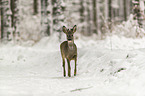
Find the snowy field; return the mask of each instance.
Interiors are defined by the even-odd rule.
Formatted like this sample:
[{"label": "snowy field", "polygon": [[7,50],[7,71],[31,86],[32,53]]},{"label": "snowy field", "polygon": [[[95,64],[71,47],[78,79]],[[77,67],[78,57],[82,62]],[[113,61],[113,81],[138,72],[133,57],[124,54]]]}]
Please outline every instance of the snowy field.
[{"label": "snowy field", "polygon": [[[53,37],[43,39],[38,43],[32,47],[20,46],[9,44],[5,45],[1,45],[0,50],[0,96],[145,96],[145,38],[139,39],[132,39],[121,37],[113,36],[110,38],[109,36],[107,39],[99,41],[91,40],[87,40],[90,38],[84,38],[74,41],[78,47],[78,74],[75,78],[73,75],[70,79],[69,77],[64,78],[62,70],[62,63],[59,48],[60,43],[56,41]],[[71,62],[72,72],[74,66],[73,62]],[[110,39],[112,42],[112,49],[111,51]]]}]

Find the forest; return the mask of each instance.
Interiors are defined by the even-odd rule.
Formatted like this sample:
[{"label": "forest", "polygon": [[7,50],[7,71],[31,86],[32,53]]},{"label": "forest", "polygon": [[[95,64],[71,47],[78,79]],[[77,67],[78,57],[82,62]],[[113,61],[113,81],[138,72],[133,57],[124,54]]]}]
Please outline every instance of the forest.
[{"label": "forest", "polygon": [[0,0],[0,96],[145,96],[145,45],[145,0]]},{"label": "forest", "polygon": [[[144,14],[144,7],[145,1],[143,0],[33,0],[29,1],[21,0],[0,0],[0,22],[0,34],[1,40],[6,40],[11,41],[9,40],[24,41],[31,40],[36,42],[40,40],[42,37],[46,36],[50,36],[54,33],[58,34],[59,41],[61,41],[62,35],[62,26],[64,25],[70,27],[74,25],[78,25],[78,33],[83,35],[84,36],[91,36],[95,34],[96,34],[98,39],[102,39],[103,38],[110,33],[112,34],[113,30],[116,31],[115,28],[118,25],[124,24],[122,23],[131,20],[135,23],[130,26],[131,27],[138,26],[142,28],[144,28],[145,17]],[[137,36],[140,32],[136,31],[136,32],[130,32],[127,34],[133,34]],[[115,33],[119,34],[119,31]],[[129,27],[128,29],[131,31]]]}]

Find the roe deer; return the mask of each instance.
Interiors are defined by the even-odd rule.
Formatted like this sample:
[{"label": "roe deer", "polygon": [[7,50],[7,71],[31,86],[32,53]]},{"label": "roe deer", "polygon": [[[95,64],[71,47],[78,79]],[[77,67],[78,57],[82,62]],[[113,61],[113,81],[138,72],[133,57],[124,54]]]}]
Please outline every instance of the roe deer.
[{"label": "roe deer", "polygon": [[67,29],[64,25],[62,29],[64,33],[65,33],[67,37],[67,41],[62,42],[60,46],[61,54],[63,62],[63,65],[64,77],[66,76],[65,65],[65,57],[67,59],[68,67],[68,76],[71,77],[71,69],[70,62],[71,60],[75,60],[75,63],[74,76],[76,76],[77,70],[77,47],[74,42],[74,36],[73,35],[76,31],[76,26],[77,28],[76,24],[71,30]]}]

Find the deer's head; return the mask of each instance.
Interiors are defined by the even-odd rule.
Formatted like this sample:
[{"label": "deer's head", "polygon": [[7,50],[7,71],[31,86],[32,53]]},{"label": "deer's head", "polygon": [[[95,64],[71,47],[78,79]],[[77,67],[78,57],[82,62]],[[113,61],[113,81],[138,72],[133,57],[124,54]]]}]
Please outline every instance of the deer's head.
[{"label": "deer's head", "polygon": [[73,34],[77,31],[76,30],[77,26],[75,24],[74,27],[71,29],[67,29],[64,25],[63,28],[62,28],[64,33],[66,34],[67,40],[69,42],[73,42],[74,40]]}]

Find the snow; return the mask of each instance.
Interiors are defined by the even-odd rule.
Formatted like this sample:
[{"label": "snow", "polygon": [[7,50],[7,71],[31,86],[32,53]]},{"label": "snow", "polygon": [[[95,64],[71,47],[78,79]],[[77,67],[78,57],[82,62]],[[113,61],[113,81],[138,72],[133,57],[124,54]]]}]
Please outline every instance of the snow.
[{"label": "snow", "polygon": [[[144,45],[145,38],[139,39],[134,39],[122,37],[119,37],[115,35],[108,37],[104,40],[94,40],[90,38],[81,37],[75,40],[75,42],[78,47],[78,73],[76,77],[73,76],[74,61],[71,62],[72,72],[72,77],[63,77],[61,55],[60,56],[59,46],[60,44],[57,39],[56,35],[52,35],[51,37],[46,37],[36,44],[30,47],[23,45],[15,45],[9,44],[5,45],[1,45],[0,50],[1,55],[0,56],[0,96],[90,96],[145,96],[145,74],[144,76],[145,70],[145,43]],[[110,40],[112,40],[112,49],[111,51],[110,44]]]},{"label": "snow", "polygon": [[[0,44],[0,96],[90,96],[145,96],[145,74],[145,43],[144,30],[136,30],[137,28],[136,22],[132,21],[133,15],[129,17],[128,21],[116,26],[113,30],[112,34],[116,35],[106,37],[106,39],[102,40],[97,40],[95,36],[93,37],[84,37],[76,32],[75,37],[75,42],[78,48],[78,72],[77,76],[73,77],[74,65],[74,61],[71,62],[72,72],[72,77],[63,77],[63,73],[62,62],[59,48],[60,44],[58,38],[58,34],[53,34],[49,37],[43,37],[44,34],[41,33],[40,21],[41,14],[33,15],[32,5],[33,1],[25,0],[20,0],[18,8],[19,6],[20,23],[18,27],[20,31],[21,35],[21,41],[19,45],[14,40],[7,44]],[[66,10],[65,16],[66,18],[64,24],[68,27],[74,26],[74,24],[78,25],[78,31],[80,30],[83,23],[79,23],[80,15],[78,11],[79,7],[78,3],[81,1],[77,0],[73,0],[69,1],[63,0],[66,1],[61,3],[63,7],[67,1]],[[136,38],[137,32],[140,32],[140,37]],[[117,7],[116,2],[114,2],[113,5],[116,9]],[[61,38],[64,40],[66,39],[64,34],[62,33],[63,37]],[[72,2],[77,4],[72,5]],[[58,17],[63,18],[63,15]],[[51,15],[49,18],[52,19]],[[67,69],[67,63],[66,66]]]},{"label": "snow", "polygon": [[23,0],[19,0],[18,5],[19,13],[20,17],[19,15],[19,20],[18,29],[21,35],[20,36],[20,40],[23,41],[28,41],[30,40],[36,42],[38,41],[42,38],[44,34],[41,33],[41,25],[40,27],[41,23],[41,14],[33,15],[33,1]]}]

